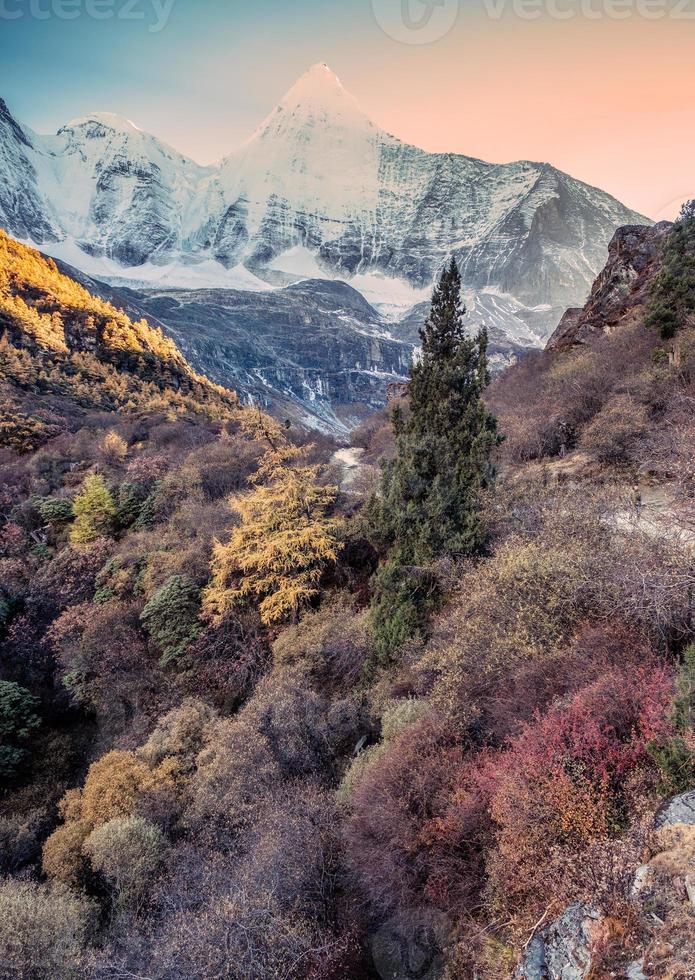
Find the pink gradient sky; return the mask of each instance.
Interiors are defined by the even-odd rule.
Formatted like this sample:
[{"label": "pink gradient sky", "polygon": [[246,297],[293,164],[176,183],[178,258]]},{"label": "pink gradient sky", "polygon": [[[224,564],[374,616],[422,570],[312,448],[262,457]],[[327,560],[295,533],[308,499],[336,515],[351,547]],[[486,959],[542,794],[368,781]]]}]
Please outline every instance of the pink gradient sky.
[{"label": "pink gradient sky", "polygon": [[[579,178],[604,188],[637,210],[654,218],[674,217],[682,200],[695,195],[695,21],[673,24],[655,24],[635,18],[626,22],[574,20],[569,31],[567,24],[519,22],[479,24],[476,44],[468,45],[460,62],[454,35],[419,55],[421,69],[416,87],[408,82],[408,66],[388,73],[388,84],[368,84],[364,75],[352,86],[375,121],[404,139],[431,150],[454,150],[497,162],[519,158],[548,161]],[[396,97],[399,87],[408,91],[407,100]]]}]

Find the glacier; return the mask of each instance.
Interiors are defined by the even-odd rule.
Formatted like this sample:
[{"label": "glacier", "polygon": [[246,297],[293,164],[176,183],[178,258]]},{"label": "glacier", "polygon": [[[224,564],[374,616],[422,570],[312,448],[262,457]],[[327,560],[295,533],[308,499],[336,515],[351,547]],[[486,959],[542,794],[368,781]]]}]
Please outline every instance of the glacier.
[{"label": "glacier", "polygon": [[[228,290],[243,304],[249,325],[254,304],[259,318],[277,302],[271,298],[296,282],[345,282],[360,293],[374,311],[374,332],[413,345],[436,274],[453,255],[458,260],[465,285],[470,328],[488,327],[494,352],[504,363],[528,349],[542,347],[568,306],[581,306],[606,257],[609,240],[620,225],[651,223],[606,193],[577,180],[546,163],[526,161],[496,164],[453,153],[432,153],[406,143],[377,127],[325,63],[308,69],[244,143],[213,167],[200,165],[126,119],[103,111],[72,119],[54,135],[40,135],[18,122],[0,98],[0,225],[11,234],[89,276],[115,287],[129,286],[143,292],[184,290],[219,310],[213,291]],[[327,386],[322,382],[313,392],[311,405]]]},{"label": "glacier", "polygon": [[0,225],[39,246],[66,244],[62,258],[88,270],[90,258],[106,258],[121,268],[114,273],[141,283],[157,275],[149,266],[162,267],[160,281],[192,287],[198,265],[199,282],[224,287],[232,269],[235,287],[243,287],[243,270],[270,286],[306,278],[341,278],[360,288],[366,276],[371,300],[388,306],[394,292],[427,290],[446,259],[457,256],[468,289],[498,291],[528,309],[547,306],[560,310],[583,299],[605,259],[608,242],[619,225],[648,221],[603,192],[577,181],[546,163],[493,164],[456,154],[430,153],[402,142],[374,125],[329,67],[319,63],[304,74],[242,146],[213,167],[203,167],[121,117],[100,111],[71,121],[52,136],[39,136],[13,119],[4,103],[0,103]]}]

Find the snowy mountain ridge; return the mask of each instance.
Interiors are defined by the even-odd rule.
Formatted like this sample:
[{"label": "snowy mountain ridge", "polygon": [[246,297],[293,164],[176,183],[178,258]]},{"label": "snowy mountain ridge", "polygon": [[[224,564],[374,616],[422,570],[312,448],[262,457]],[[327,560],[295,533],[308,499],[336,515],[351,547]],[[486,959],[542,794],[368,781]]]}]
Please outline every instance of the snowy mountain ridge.
[{"label": "snowy mountain ridge", "polygon": [[0,100],[0,227],[93,275],[173,287],[269,289],[307,278],[344,279],[363,291],[369,300],[394,317],[422,299],[445,260],[455,254],[482,322],[491,317],[524,345],[543,342],[567,306],[582,303],[598,270],[603,266],[609,240],[618,226],[646,221],[603,192],[582,183],[548,165],[525,161],[498,165],[455,154],[430,153],[404,143],[375,126],[327,65],[316,65],[302,76],[244,144],[215,167],[203,167],[121,117],[97,112],[71,121],[53,136],[40,136],[18,123]]}]

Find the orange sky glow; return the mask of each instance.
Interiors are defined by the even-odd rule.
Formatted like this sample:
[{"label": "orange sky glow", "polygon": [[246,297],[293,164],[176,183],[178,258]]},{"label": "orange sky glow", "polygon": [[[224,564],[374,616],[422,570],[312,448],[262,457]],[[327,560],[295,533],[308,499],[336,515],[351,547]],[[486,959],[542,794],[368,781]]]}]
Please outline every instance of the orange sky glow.
[{"label": "orange sky glow", "polygon": [[427,149],[457,151],[492,161],[523,159],[547,161],[581,179],[604,188],[640,212],[657,219],[674,217],[682,201],[695,193],[695,20],[677,24],[655,24],[635,18],[629,21],[554,23],[478,23],[476,36],[462,41],[454,35],[411,56],[418,64],[417,85],[407,61],[398,72],[381,72],[375,64],[367,65],[362,75],[344,79],[377,123],[403,139]]}]

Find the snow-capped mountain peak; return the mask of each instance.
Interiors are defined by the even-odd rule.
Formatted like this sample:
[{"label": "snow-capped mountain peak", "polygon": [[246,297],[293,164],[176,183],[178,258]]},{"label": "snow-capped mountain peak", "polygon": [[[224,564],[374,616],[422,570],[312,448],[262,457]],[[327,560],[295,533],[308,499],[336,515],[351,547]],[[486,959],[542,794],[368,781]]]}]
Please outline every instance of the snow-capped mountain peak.
[{"label": "snow-capped mountain peak", "polygon": [[240,152],[258,140],[268,140],[291,133],[314,130],[318,127],[329,128],[333,131],[352,130],[369,133],[377,129],[354,97],[342,84],[337,75],[324,63],[318,63],[307,70],[285,94],[276,106],[242,145],[241,150],[231,154],[221,162],[238,157]]},{"label": "snow-capped mountain peak", "polygon": [[135,123],[115,113],[107,112],[92,112],[84,116],[73,119],[58,131],[58,135],[70,130],[99,127],[121,133],[130,134],[143,132]]},{"label": "snow-capped mountain peak", "polygon": [[72,120],[51,136],[31,135],[31,147],[25,151],[35,175],[37,188],[46,200],[45,210],[63,230],[63,236],[78,243],[88,255],[107,257],[128,266],[139,265],[151,258],[159,262],[163,256],[180,247],[183,223],[203,179],[208,171],[122,116],[108,112],[92,112]]},{"label": "snow-capped mountain peak", "polygon": [[283,97],[277,107],[274,114],[279,112],[292,113],[299,111],[304,116],[320,113],[333,122],[337,121],[367,123],[373,125],[352,94],[345,89],[337,75],[325,64],[316,64],[305,72]]},{"label": "snow-capped mountain peak", "polygon": [[[269,206],[277,215],[298,213],[302,216],[287,244],[287,248],[309,245],[311,250],[325,236],[326,218],[332,227],[331,235],[339,235],[348,222],[357,221],[360,226],[374,225],[379,195],[379,147],[384,137],[326,64],[316,64],[302,75],[244,145],[222,161],[219,174],[210,181],[207,210],[217,210],[221,221],[214,229],[216,255],[229,267],[239,262],[240,231],[246,241],[256,239],[268,217]],[[253,250],[242,259],[253,264],[262,257]]]},{"label": "snow-capped mountain peak", "polygon": [[488,312],[503,321],[514,302],[529,321],[542,319],[541,332],[552,327],[553,310],[580,303],[604,261],[608,242],[618,226],[644,220],[598,189],[589,187],[550,166],[526,162],[496,165],[451,153],[435,154],[404,143],[377,127],[326,64],[316,64],[296,81],[248,141],[214,168],[201,167],[119,115],[97,112],[75,119],[54,136],[42,137],[19,125],[0,102],[0,226],[40,245],[58,239],[90,256],[122,264],[124,271],[148,264],[167,271],[172,286],[196,264],[220,272],[220,283],[229,282],[228,269],[278,283],[309,274],[427,291],[439,269],[453,255],[458,259],[467,288],[491,296]]}]

